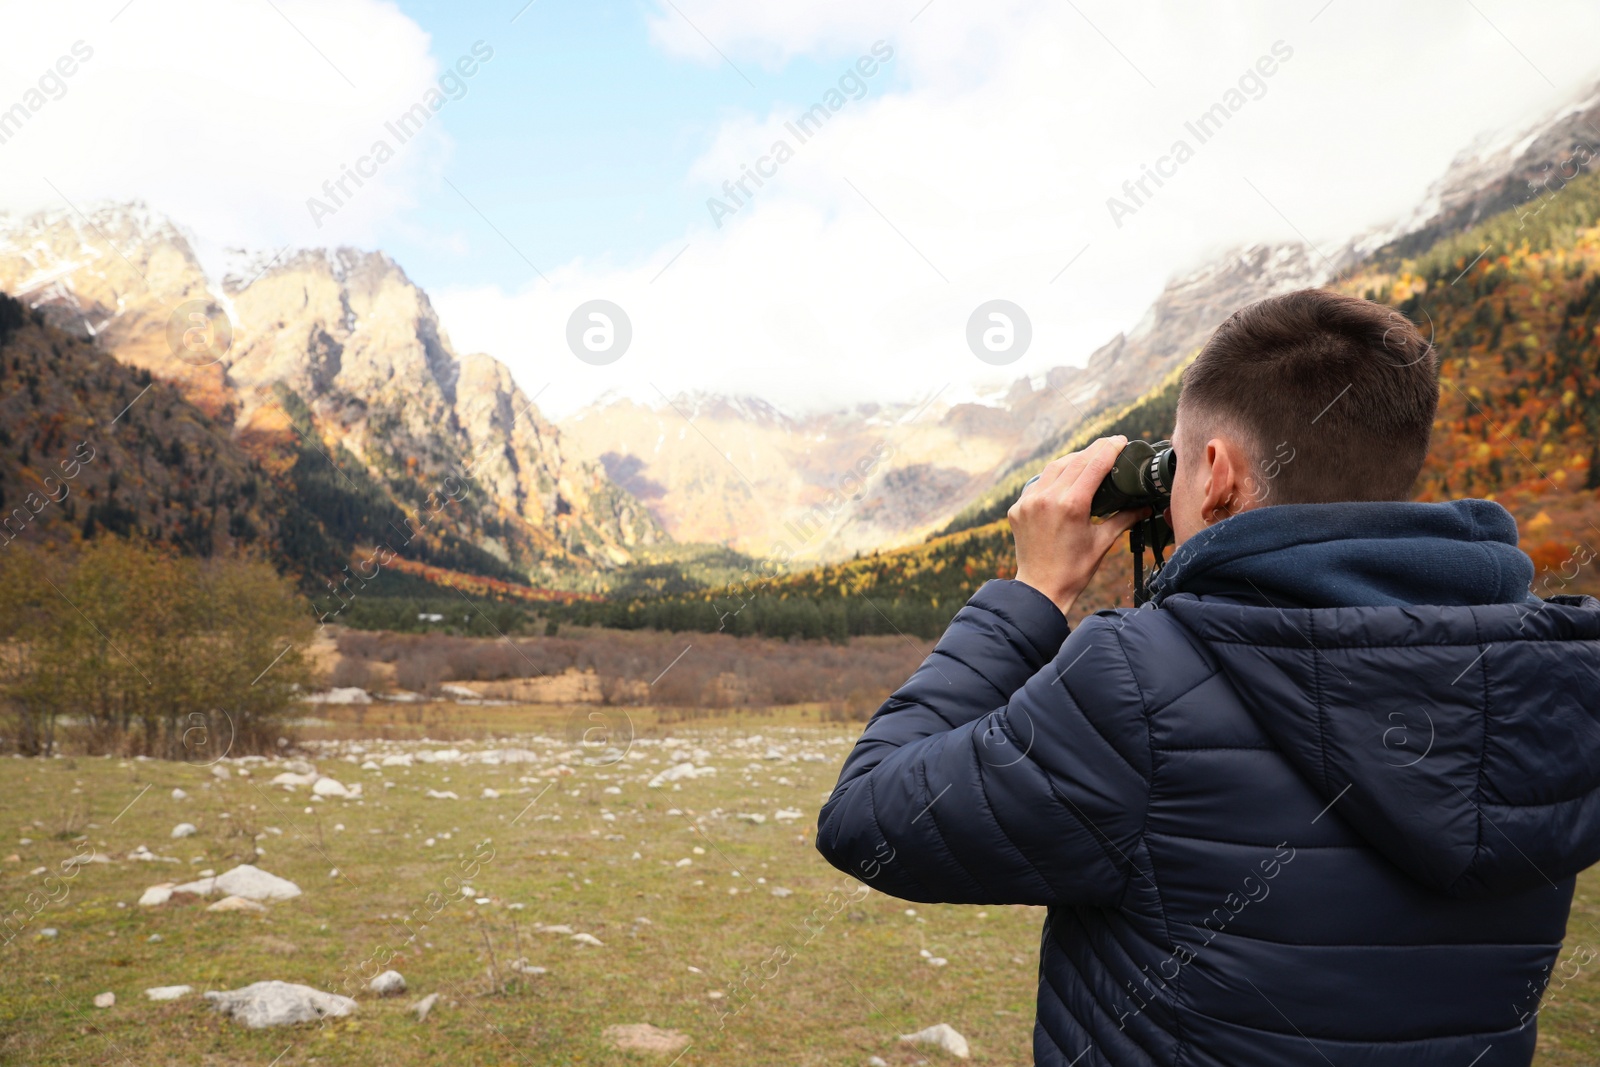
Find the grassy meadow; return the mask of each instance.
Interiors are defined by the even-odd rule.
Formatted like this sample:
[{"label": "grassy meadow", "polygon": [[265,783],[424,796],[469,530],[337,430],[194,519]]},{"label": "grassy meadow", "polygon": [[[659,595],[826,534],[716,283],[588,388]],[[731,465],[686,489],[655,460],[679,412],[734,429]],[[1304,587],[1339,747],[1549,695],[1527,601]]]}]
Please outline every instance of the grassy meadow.
[{"label": "grassy meadow", "polygon": [[[823,863],[812,846],[816,813],[857,728],[823,723],[814,709],[690,720],[645,709],[379,705],[321,710],[299,730],[301,758],[364,795],[312,800],[309,788],[268,784],[286,762],[224,762],[229,778],[189,763],[95,758],[0,759],[1,901],[27,922],[0,952],[0,1062],[23,1064],[671,1064],[674,1055],[616,1051],[601,1038],[607,1026],[645,1022],[689,1036],[677,1064],[863,1064],[874,1054],[895,1065],[947,1057],[898,1044],[896,1036],[946,1021],[966,1036],[979,1063],[1028,1063],[1040,908],[915,907],[859,888]],[[199,994],[275,978],[357,997],[352,1017],[253,1031],[217,1014]],[[208,900],[180,895],[159,908],[136,904],[146,887],[252,862],[304,890],[260,914],[206,912]],[[361,770],[370,757],[453,749],[474,760],[490,749],[523,749],[529,763],[437,762]],[[366,991],[365,977],[389,966],[404,974],[409,991],[386,999]],[[649,789],[647,781],[685,754],[704,774]],[[150,1002],[144,989],[186,983],[195,992],[176,1001]],[[593,935],[599,948],[536,929],[542,924]],[[90,853],[109,859],[59,873],[61,861]],[[410,1007],[429,992],[441,998],[421,1023]],[[141,845],[178,863],[127,859]],[[195,836],[172,840],[178,822],[195,824]],[[98,1010],[92,998],[109,990],[117,1004]],[[48,901],[32,914],[29,891]]]},{"label": "grassy meadow", "polygon": [[[192,763],[93,757],[0,760],[0,894],[11,918],[0,973],[0,1063],[33,1065],[584,1064],[865,1065],[874,1055],[896,1066],[954,1059],[897,1042],[898,1035],[946,1021],[968,1038],[975,1063],[1029,1064],[1040,908],[911,905],[862,889],[825,865],[813,848],[815,815],[859,726],[830,723],[817,707],[686,716],[684,709],[382,704],[317,709],[284,759],[221,762],[229,777]],[[353,1016],[253,1031],[217,1014],[199,994],[274,978],[356,996]],[[1552,981],[1541,1023],[1541,1065],[1600,1063],[1600,981],[1586,968]],[[206,912],[207,899],[181,895],[159,908],[137,905],[145,888],[251,862],[302,887],[300,898],[269,904],[264,914]],[[602,1037],[606,1027],[644,1022],[683,1033],[690,1044],[674,1053],[619,1052]],[[1582,877],[1569,948],[1600,940],[1600,876]],[[300,758],[363,795],[314,799],[308,787],[270,784]],[[390,966],[405,975],[408,991],[385,999],[366,990],[366,978]],[[190,984],[189,996],[154,1003],[144,989]],[[651,778],[686,761],[697,773],[651,788]],[[441,996],[424,1022],[411,1007],[430,992]],[[177,862],[129,858],[141,846]],[[101,858],[67,870],[59,865],[74,854]],[[179,822],[195,824],[195,836],[171,839]],[[92,1006],[101,992],[116,993],[113,1008]]]}]

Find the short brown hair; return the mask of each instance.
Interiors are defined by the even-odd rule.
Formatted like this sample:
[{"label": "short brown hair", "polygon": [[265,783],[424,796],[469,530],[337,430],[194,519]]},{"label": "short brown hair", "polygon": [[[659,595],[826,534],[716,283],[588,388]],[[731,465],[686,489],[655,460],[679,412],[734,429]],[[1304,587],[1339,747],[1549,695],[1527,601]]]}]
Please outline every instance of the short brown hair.
[{"label": "short brown hair", "polygon": [[1223,427],[1237,434],[1258,463],[1255,479],[1264,504],[1408,499],[1426,455],[1439,394],[1437,354],[1407,317],[1387,306],[1321,289],[1305,289],[1258,301],[1224,320],[1183,375],[1179,404],[1188,441],[1202,442]]}]

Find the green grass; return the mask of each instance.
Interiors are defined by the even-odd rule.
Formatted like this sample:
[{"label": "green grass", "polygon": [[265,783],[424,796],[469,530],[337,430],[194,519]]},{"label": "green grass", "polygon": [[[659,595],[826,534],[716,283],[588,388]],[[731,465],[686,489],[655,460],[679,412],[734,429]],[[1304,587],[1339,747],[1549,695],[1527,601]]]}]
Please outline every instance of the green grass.
[{"label": "green grass", "polygon": [[[947,1021],[968,1037],[978,1063],[1028,1064],[1040,909],[914,906],[876,894],[848,898],[856,885],[827,866],[813,850],[814,819],[847,746],[815,741],[854,737],[845,727],[737,717],[672,726],[634,711],[640,737],[683,737],[710,751],[718,774],[654,790],[637,781],[648,761],[575,768],[518,818],[549,781],[536,765],[429,765],[368,771],[334,759],[315,759],[320,771],[365,786],[366,801],[325,800],[267,785],[271,772],[222,782],[189,765],[94,758],[0,761],[0,857],[16,852],[20,861],[0,863],[0,904],[19,909],[45,879],[27,872],[73,855],[78,834],[113,863],[87,865],[0,954],[0,1062],[38,1064],[279,1064],[615,1064],[672,1061],[608,1048],[600,1034],[609,1025],[647,1021],[691,1036],[680,1064],[860,1064],[873,1054],[905,1066],[925,1057],[895,1041],[899,1034]],[[250,1031],[212,1012],[198,992],[276,978],[329,990],[387,950],[410,985],[406,995],[381,1000],[352,982],[360,1009],[348,1019],[268,1031]],[[200,899],[143,909],[134,904],[146,886],[248,862],[259,845],[258,866],[299,883],[305,894],[259,915],[206,912]],[[441,894],[485,839],[493,854],[470,883],[491,905],[457,897],[420,929]],[[722,756],[730,739],[748,735],[828,753],[824,762],[763,760],[764,747]],[[545,733],[571,737],[592,725],[585,710],[545,716]],[[606,942],[595,949],[531,929],[534,923],[569,924]],[[145,1000],[144,988],[193,984],[196,995],[164,1004]],[[431,991],[443,994],[426,1023],[414,1020],[409,1005]],[[123,860],[141,843],[181,864]],[[549,973],[525,978],[508,970],[519,953]],[[173,842],[170,829],[181,820],[198,824],[199,835]],[[507,722],[527,730],[539,716],[506,708]],[[788,823],[771,819],[778,808],[799,808],[805,817]],[[116,992],[113,1009],[92,1008],[95,993]],[[420,934],[411,944],[399,918],[412,914]],[[460,801],[426,799],[426,789],[456,791]],[[733,818],[745,810],[769,816],[762,826]],[[933,968],[918,954],[924,947],[950,964]],[[748,782],[741,771],[750,761],[763,768]],[[479,799],[485,785],[501,791],[500,799]],[[782,948],[788,963],[762,965]],[[479,721],[502,709],[471,709]]]},{"label": "green grass", "polygon": [[[600,1039],[606,1026],[645,1021],[692,1038],[678,1065],[861,1064],[873,1054],[902,1067],[943,1057],[898,1045],[896,1035],[947,1021],[969,1038],[976,1063],[1029,1064],[1040,908],[919,906],[868,893],[825,865],[812,848],[815,813],[857,728],[820,723],[800,711],[667,722],[649,710],[571,709],[432,708],[415,722],[356,722],[347,708],[305,728],[307,738],[357,737],[363,730],[439,736],[456,719],[463,738],[519,733],[506,747],[540,734],[565,740],[537,765],[439,764],[365,771],[331,756],[313,760],[324,773],[365,786],[365,802],[311,799],[266,783],[276,769],[223,782],[190,765],[94,758],[0,761],[0,860],[0,904],[22,911],[50,868],[85,845],[114,860],[85,866],[0,952],[0,1064],[349,1064],[670,1064],[672,1057],[616,1052]],[[411,987],[404,996],[381,1000],[351,980],[360,1009],[348,1020],[252,1032],[214,1013],[197,993],[275,978],[337,991],[344,975],[374,972],[387,951]],[[305,893],[260,915],[207,913],[199,899],[142,909],[134,904],[146,886],[252,860],[299,884]],[[1551,993],[1540,1021],[1541,1065],[1600,1062],[1600,983],[1591,964]],[[570,757],[571,776],[540,776],[587,729],[637,734],[636,759],[592,767]],[[651,790],[639,779],[668,765],[659,741],[671,737],[708,751],[718,774]],[[1568,951],[1600,943],[1600,876],[1582,876]],[[438,904],[472,856],[489,854],[469,882],[487,906],[460,897]],[[535,923],[570,925],[606,943],[595,949],[532,929]],[[145,1000],[144,988],[193,984],[197,995],[164,1004]],[[763,759],[768,743],[827,755],[817,762]],[[409,1006],[433,991],[442,997],[427,1022],[417,1023]],[[180,864],[124,860],[140,843]],[[525,978],[508,969],[519,954],[549,973]],[[198,824],[199,835],[173,842],[169,830],[181,820]],[[93,995],[115,991],[115,1008],[92,1008]],[[775,822],[778,808],[800,808],[803,819]],[[426,799],[426,789],[456,791],[457,801]],[[739,811],[766,814],[762,826],[735,819]],[[950,962],[935,968],[918,955],[923,948]]]}]

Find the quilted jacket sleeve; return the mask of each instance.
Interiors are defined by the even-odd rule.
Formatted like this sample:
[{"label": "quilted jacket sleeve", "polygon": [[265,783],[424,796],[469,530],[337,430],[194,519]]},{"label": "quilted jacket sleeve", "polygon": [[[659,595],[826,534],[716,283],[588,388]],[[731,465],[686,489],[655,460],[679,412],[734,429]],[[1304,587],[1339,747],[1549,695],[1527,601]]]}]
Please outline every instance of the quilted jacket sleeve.
[{"label": "quilted jacket sleeve", "polygon": [[819,817],[818,848],[831,864],[888,894],[922,902],[1114,905],[1121,898],[1144,823],[1150,774],[1148,729],[1143,700],[1119,638],[1119,614],[1091,616],[1068,638],[1065,618],[1044,595],[1016,581],[990,581],[959,612],[931,655],[876,713],[843,766],[840,780]]}]

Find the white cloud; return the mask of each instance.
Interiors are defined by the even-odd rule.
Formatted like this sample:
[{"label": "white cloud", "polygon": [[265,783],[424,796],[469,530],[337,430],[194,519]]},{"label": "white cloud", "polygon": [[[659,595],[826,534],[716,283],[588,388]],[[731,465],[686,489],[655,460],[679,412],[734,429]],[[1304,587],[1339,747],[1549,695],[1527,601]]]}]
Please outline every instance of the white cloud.
[{"label": "white cloud", "polygon": [[[1409,211],[1457,152],[1482,131],[1529,121],[1592,81],[1600,8],[1575,0],[1518,6],[1507,0],[1439,0],[1405,5],[1359,0],[1137,6],[1102,0],[897,3],[675,0],[650,18],[656,46],[686,62],[735,63],[757,84],[795,55],[819,58],[837,74],[766,114],[732,114],[690,175],[661,174],[663,184],[686,180],[701,221],[638,263],[612,264],[601,249],[523,290],[449,289],[433,294],[459,347],[499,355],[550,410],[572,410],[609,388],[649,398],[687,388],[756,392],[797,407],[923,395],[954,382],[952,393],[1082,358],[1136,320],[1167,277],[1233,244],[1305,235],[1325,247]],[[283,245],[376,244],[410,231],[419,191],[435,189],[451,146],[439,122],[430,124],[318,230],[305,205],[433,86],[440,73],[428,36],[391,4],[374,0],[291,0],[233,5],[191,0],[109,0],[97,5],[8,4],[0,47],[0,109],[11,107],[79,39],[95,54],[0,150],[0,205],[16,211],[59,202],[48,181],[77,203],[142,197],[210,241],[274,250]],[[697,203],[743,173],[879,39],[891,43],[896,58],[718,228]],[[1120,229],[1105,206],[1280,39],[1294,57]],[[966,317],[989,298],[1013,299],[1033,316],[1034,347],[1023,361],[1000,371],[977,362],[964,343]],[[564,348],[565,319],[577,304],[599,296],[624,306],[635,323],[633,349],[609,368],[585,365]],[[555,106],[582,109],[583,88]],[[730,71],[730,100],[745,91]]]},{"label": "white cloud", "polygon": [[[1353,234],[1408,213],[1459,150],[1485,129],[1528,122],[1585,87],[1597,74],[1591,46],[1600,25],[1594,5],[1564,2],[1520,9],[1503,0],[1396,5],[1344,0],[1265,4],[1131,6],[1078,0],[1076,7],[1037,0],[978,5],[935,0],[911,22],[917,3],[865,9],[846,0],[797,5],[725,0],[675,0],[651,26],[658,46],[697,62],[723,63],[719,50],[753,79],[792,55],[824,56],[842,72],[878,38],[892,42],[897,85],[875,76],[867,99],[850,102],[720,229],[706,221],[641,264],[621,268],[574,263],[520,293],[484,288],[436,295],[457,343],[508,359],[530,391],[551,383],[539,403],[560,413],[609,388],[653,399],[656,387],[752,391],[799,406],[926,394],[951,381],[966,387],[1074,361],[1137,319],[1167,277],[1237,243],[1307,237],[1329,251]],[[728,122],[691,177],[704,197],[764,153],[787,121],[831,87],[824,81],[810,99]],[[964,322],[978,303],[998,296],[1019,302],[1034,319],[1034,347],[1023,361],[997,372],[979,363],[965,347]],[[578,363],[561,344],[566,314],[591,296],[617,301],[634,319],[634,347],[606,369]],[[1279,40],[1294,51],[1221,132],[1201,146],[1183,127],[1226,93]],[[1119,229],[1105,202],[1184,137],[1196,154]],[[1086,243],[1089,250],[1053,285],[1050,281]],[[689,248],[657,281],[652,278],[685,243]]]},{"label": "white cloud", "polygon": [[372,243],[394,216],[409,207],[419,175],[439,165],[448,144],[434,123],[361,189],[346,181],[354,196],[320,229],[314,226],[305,202],[386,134],[383,126],[421,98],[438,74],[426,34],[390,4],[374,0],[276,0],[272,3],[220,4],[206,0],[133,0],[110,0],[96,4],[7,4],[0,51],[0,108],[9,107],[79,40],[93,53],[66,82],[66,91],[27,120],[16,135],[0,146],[0,205],[17,212],[62,203],[47,181],[80,207],[98,200],[142,198],[209,241],[266,248],[295,244]]}]

